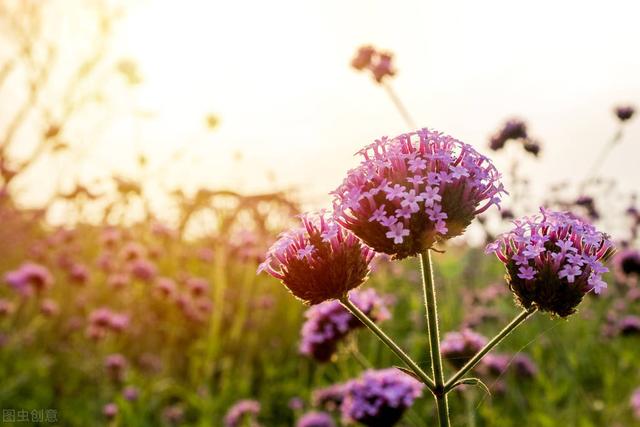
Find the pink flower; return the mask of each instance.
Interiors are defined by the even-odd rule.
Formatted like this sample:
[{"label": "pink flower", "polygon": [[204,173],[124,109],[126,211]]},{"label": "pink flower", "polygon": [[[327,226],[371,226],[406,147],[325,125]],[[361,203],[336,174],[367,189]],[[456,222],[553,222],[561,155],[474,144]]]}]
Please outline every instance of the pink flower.
[{"label": "pink flower", "polygon": [[326,300],[342,298],[350,290],[359,286],[365,281],[369,271],[369,265],[375,253],[361,243],[355,236],[339,226],[332,218],[328,218],[325,214],[313,215],[301,215],[302,226],[283,233],[268,251],[265,261],[259,266],[258,273],[265,271],[282,282],[294,295],[308,304],[317,304]]},{"label": "pink flower", "polygon": [[31,295],[35,292],[39,293],[42,292],[48,288],[53,284],[53,277],[47,268],[42,265],[30,262],[25,262],[16,270],[11,271],[5,274],[5,281],[16,290],[16,291],[25,296]]},{"label": "pink flower", "polygon": [[351,66],[357,70],[362,70],[370,66],[373,55],[376,53],[374,48],[370,46],[363,46],[358,49],[356,56],[352,59]]},{"label": "pink flower", "polygon": [[403,223],[397,223],[389,227],[391,230],[386,233],[386,237],[393,239],[395,244],[400,244],[404,241],[404,236],[408,236],[411,231],[403,229],[404,227]]},{"label": "pink flower", "polygon": [[154,263],[143,258],[133,260],[129,267],[132,275],[137,278],[143,281],[148,282],[152,281],[156,277],[157,273],[157,268]]},{"label": "pink flower", "polygon": [[59,310],[59,306],[58,306],[57,302],[51,299],[43,299],[40,305],[40,311],[44,316],[48,317],[52,317],[58,314]]},{"label": "pink flower", "polygon": [[73,282],[78,284],[83,285],[87,283],[90,275],[89,270],[84,264],[74,263],[70,268],[69,275],[69,279]]},{"label": "pink flower", "polygon": [[114,381],[122,381],[125,370],[127,366],[127,360],[123,355],[115,353],[107,356],[104,362],[105,368],[110,379]]},{"label": "pink flower", "polygon": [[385,77],[393,77],[396,73],[392,63],[392,53],[380,53],[376,61],[372,64],[371,69],[375,80],[379,83],[381,83]]},{"label": "pink flower", "polygon": [[351,62],[352,67],[359,71],[367,70],[371,72],[373,78],[380,84],[385,78],[394,76],[396,73],[392,63],[392,54],[388,52],[384,52],[378,51],[371,46],[364,46],[359,48],[355,56]]},{"label": "pink flower", "polygon": [[460,235],[476,215],[499,203],[503,188],[499,180],[500,176],[489,160],[467,145],[449,136],[433,130],[423,129],[416,132],[403,134],[391,139],[384,137],[358,152],[363,158],[359,166],[348,173],[341,186],[334,191],[334,208],[336,221],[354,233],[375,250],[391,255],[398,259],[413,256],[433,246],[436,242]]},{"label": "pink flower", "polygon": [[155,287],[160,295],[164,297],[169,297],[174,295],[176,291],[176,284],[172,279],[164,277],[159,277],[156,281]]},{"label": "pink flower", "polygon": [[111,419],[115,418],[118,413],[118,408],[116,404],[114,403],[109,403],[105,405],[104,405],[102,410],[103,414],[107,419]]},{"label": "pink flower", "polygon": [[467,328],[459,332],[451,332],[446,334],[441,344],[440,350],[442,355],[454,368],[458,369],[465,365],[475,354],[487,344],[488,340],[482,335],[481,335]]}]

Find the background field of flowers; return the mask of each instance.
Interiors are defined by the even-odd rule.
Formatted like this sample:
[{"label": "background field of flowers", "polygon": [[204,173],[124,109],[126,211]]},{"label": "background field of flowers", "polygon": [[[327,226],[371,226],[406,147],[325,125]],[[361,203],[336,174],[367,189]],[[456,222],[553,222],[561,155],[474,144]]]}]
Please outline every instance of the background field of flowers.
[{"label": "background field of flowers", "polygon": [[[35,424],[44,410],[54,410],[58,425],[325,426],[349,424],[358,395],[385,381],[407,400],[400,426],[423,426],[436,419],[431,397],[396,370],[378,371],[400,363],[335,301],[306,308],[273,278],[255,272],[279,233],[298,222],[297,213],[325,206],[344,174],[358,163],[352,154],[377,138],[428,126],[445,130],[491,158],[501,172],[509,197],[503,208],[482,214],[462,237],[449,242],[435,264],[446,371],[451,373],[517,313],[500,261],[484,253],[484,245],[509,228],[511,219],[536,212],[539,205],[572,212],[611,233],[619,251],[609,266],[607,292],[588,295],[575,316],[566,321],[537,316],[492,352],[474,372],[489,388],[465,386],[450,397],[453,426],[640,426],[640,211],[637,203],[640,124],[634,108],[640,104],[640,61],[632,52],[640,35],[629,3],[553,5],[549,2],[505,10],[499,1],[451,6],[430,2],[394,6],[363,2],[304,5],[295,2],[219,4],[158,2],[0,0],[0,418],[7,425]],[[378,255],[369,281],[351,296],[355,304],[381,325],[422,365],[430,362],[417,259],[393,261]]]}]

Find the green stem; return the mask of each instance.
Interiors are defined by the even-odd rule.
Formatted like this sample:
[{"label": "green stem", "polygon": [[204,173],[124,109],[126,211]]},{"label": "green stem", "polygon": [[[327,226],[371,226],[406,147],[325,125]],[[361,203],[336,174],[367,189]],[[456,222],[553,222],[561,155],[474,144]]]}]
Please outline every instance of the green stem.
[{"label": "green stem", "polygon": [[442,427],[449,427],[450,425],[447,394],[445,393],[442,357],[440,353],[440,344],[437,305],[430,250],[427,250],[420,254],[420,258],[422,274],[424,299],[427,316],[427,322],[430,346],[432,371],[435,383],[435,388],[433,391],[436,401],[438,413],[439,425]]},{"label": "green stem", "polygon": [[501,331],[490,341],[474,356],[455,374],[449,379],[445,385],[445,392],[449,392],[454,387],[456,382],[477,365],[484,356],[496,346],[516,328],[537,311],[537,307],[532,306],[528,309],[525,309],[517,316]]},{"label": "green stem", "polygon": [[346,308],[368,328],[404,362],[428,388],[432,390],[435,386],[434,382],[401,348],[364,313],[345,296],[345,297],[339,300],[345,308]]}]

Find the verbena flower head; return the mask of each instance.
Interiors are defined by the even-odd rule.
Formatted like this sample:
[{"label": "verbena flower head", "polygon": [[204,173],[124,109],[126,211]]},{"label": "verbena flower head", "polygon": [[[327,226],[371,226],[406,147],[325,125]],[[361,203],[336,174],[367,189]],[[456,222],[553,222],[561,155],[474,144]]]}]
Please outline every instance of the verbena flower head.
[{"label": "verbena flower head", "polygon": [[405,410],[411,406],[417,397],[421,396],[424,385],[412,377],[394,368],[389,369],[366,371],[360,378],[350,381],[345,386],[345,395],[341,408],[343,418],[348,422],[358,422],[364,425],[373,427],[382,426],[393,426],[400,420]]},{"label": "verbena flower head", "polygon": [[470,146],[442,133],[427,128],[418,131],[400,135],[391,139],[383,137],[360,151],[363,159],[358,167],[350,171],[342,184],[333,192],[336,221],[355,234],[376,251],[391,255],[398,259],[413,256],[431,247],[436,243],[461,234],[476,215],[499,203],[503,187],[499,180],[500,175],[490,161]]},{"label": "verbena flower head", "polygon": [[129,266],[132,276],[146,282],[150,282],[156,277],[157,273],[157,269],[156,265],[152,262],[148,260],[143,258],[139,258],[132,261]]},{"label": "verbena flower head", "polygon": [[630,119],[631,119],[635,112],[635,108],[633,106],[629,105],[625,105],[623,106],[619,106],[615,108],[615,113],[618,118],[621,122],[624,122]]},{"label": "verbena flower head", "polygon": [[389,52],[380,51],[371,46],[361,46],[358,50],[351,62],[352,67],[358,71],[369,70],[377,83],[382,83],[385,78],[392,77],[397,73],[393,65],[393,55]]},{"label": "verbena flower head", "polygon": [[482,359],[478,369],[491,376],[496,377],[500,377],[505,374],[510,364],[511,360],[511,356],[507,354],[497,353],[499,354],[491,353],[488,354]]},{"label": "verbena flower head", "polygon": [[268,251],[265,260],[258,268],[258,273],[265,271],[274,277],[280,279],[290,292],[307,304],[317,304],[327,300],[344,297],[348,291],[361,285],[366,279],[370,271],[369,265],[375,253],[352,234],[338,225],[334,220],[323,213],[315,215],[307,214],[301,215],[302,226],[283,233]]},{"label": "verbena flower head", "polygon": [[117,381],[121,381],[125,370],[127,366],[127,359],[122,355],[117,353],[109,355],[105,358],[104,364],[108,375],[112,380]]},{"label": "verbena flower head", "polygon": [[31,295],[35,292],[38,293],[42,292],[48,288],[53,284],[53,277],[50,272],[45,266],[31,262],[25,262],[16,270],[11,271],[5,274],[5,281],[19,293],[25,296]]},{"label": "verbena flower head", "polygon": [[330,411],[334,411],[340,407],[344,399],[345,391],[346,391],[345,384],[334,384],[327,387],[316,389],[312,394],[312,402],[314,406],[323,408]]},{"label": "verbena flower head", "polygon": [[364,69],[370,66],[372,61],[373,57],[376,53],[375,49],[371,46],[363,46],[358,49],[356,54],[351,63],[352,67],[359,71]]},{"label": "verbena flower head", "polygon": [[40,311],[43,315],[48,317],[52,317],[58,314],[60,309],[58,303],[54,300],[50,299],[46,298],[48,299],[43,299],[40,304]]},{"label": "verbena flower head", "polygon": [[613,257],[614,270],[618,279],[623,282],[633,278],[640,279],[640,251],[631,248],[620,251]]},{"label": "verbena flower head", "polygon": [[[332,300],[316,305],[308,309],[305,314],[306,320],[301,331],[302,338],[300,345],[300,353],[309,356],[320,362],[329,361],[335,352],[339,341],[354,329],[364,325],[336,300]],[[378,322],[388,319],[390,315],[385,302],[372,288],[364,291],[352,290],[349,295],[351,301],[374,321]]]},{"label": "verbena flower head", "polygon": [[459,332],[451,332],[446,334],[440,346],[441,353],[446,360],[458,369],[465,365],[475,354],[487,344],[488,340],[483,336],[469,329],[464,329]]},{"label": "verbena flower head", "polygon": [[512,362],[515,372],[518,377],[525,378],[530,378],[534,377],[538,373],[538,369],[535,363],[528,355],[521,353],[514,355]]},{"label": "verbena flower head", "polygon": [[490,148],[495,151],[502,149],[509,140],[527,139],[528,136],[526,123],[522,120],[517,118],[512,118],[505,122],[501,129],[496,134],[491,137],[490,144]]},{"label": "verbena flower head", "polygon": [[301,417],[298,421],[296,425],[298,427],[336,427],[333,418],[326,412],[313,411],[307,413]]},{"label": "verbena flower head", "polygon": [[640,335],[640,317],[633,315],[628,315],[620,319],[618,323],[618,330],[621,335],[625,336]]},{"label": "verbena flower head", "polygon": [[162,412],[162,418],[170,425],[179,425],[182,421],[184,417],[184,409],[182,405],[178,404],[176,404],[165,407]]},{"label": "verbena flower head", "polygon": [[128,386],[126,387],[125,387],[122,393],[125,400],[132,402],[138,400],[140,394],[138,389],[134,386]]},{"label": "verbena flower head", "polygon": [[70,267],[68,273],[69,278],[71,282],[81,285],[85,284],[89,281],[90,273],[89,269],[86,265],[79,263],[73,263]]},{"label": "verbena flower head", "polygon": [[107,419],[111,419],[115,418],[118,413],[118,408],[116,404],[114,403],[109,403],[104,405],[102,410],[103,414]]},{"label": "verbena flower head", "polygon": [[299,397],[295,397],[291,398],[288,403],[288,407],[293,411],[300,411],[304,408],[305,404],[303,399]]},{"label": "verbena flower head", "polygon": [[592,290],[597,294],[607,287],[601,275],[609,270],[603,265],[614,253],[613,245],[606,234],[597,231],[595,227],[566,212],[555,212],[541,208],[541,214],[514,221],[515,228],[487,246],[486,252],[495,254],[505,264],[507,272],[506,279],[519,304],[527,309],[535,305],[538,309],[563,317],[572,314],[587,292]]},{"label": "verbena flower head", "polygon": [[237,402],[228,410],[224,418],[224,423],[225,427],[239,427],[246,418],[255,418],[259,414],[261,407],[260,403],[254,400],[245,399]]}]

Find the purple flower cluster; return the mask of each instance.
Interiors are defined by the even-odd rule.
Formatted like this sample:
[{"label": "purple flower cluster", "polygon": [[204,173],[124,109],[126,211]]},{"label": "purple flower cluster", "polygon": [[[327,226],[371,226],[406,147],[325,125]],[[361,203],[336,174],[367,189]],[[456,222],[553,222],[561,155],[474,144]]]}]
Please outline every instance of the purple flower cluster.
[{"label": "purple flower cluster", "polygon": [[33,294],[42,292],[48,288],[53,284],[53,277],[49,270],[44,266],[33,262],[25,262],[16,270],[5,273],[5,281],[19,293],[24,296],[29,296]]},{"label": "purple flower cluster", "polygon": [[369,273],[369,265],[374,256],[374,252],[363,244],[355,236],[339,226],[333,219],[322,213],[317,215],[301,215],[302,226],[281,234],[279,238],[267,252],[266,259],[258,268],[258,273],[265,271],[274,277],[280,279],[292,294],[308,304],[318,304],[326,300],[343,298],[350,290],[362,285]]},{"label": "purple flower cluster", "polygon": [[494,135],[490,138],[490,148],[495,151],[497,151],[503,148],[509,140],[520,141],[523,145],[524,150],[537,157],[541,149],[540,144],[528,136],[527,126],[525,122],[517,118],[513,118],[505,122],[502,128]]},{"label": "purple flower cluster", "polygon": [[421,396],[424,385],[410,376],[394,368],[366,371],[360,378],[350,381],[345,386],[345,393],[341,408],[343,418],[348,422],[358,422],[364,425],[373,427],[382,426],[393,426],[399,421],[405,410],[411,406],[415,400]]},{"label": "purple flower cluster", "polygon": [[89,319],[89,324],[87,327],[87,336],[93,339],[102,339],[108,331],[116,332],[121,332],[129,326],[129,316],[125,314],[115,312],[108,308],[102,307],[91,312]]},{"label": "purple flower cluster", "polygon": [[616,107],[614,111],[618,119],[622,122],[624,122],[630,119],[631,119],[635,112],[635,108],[633,106],[629,105],[623,105]]},{"label": "purple flower cluster", "polygon": [[640,335],[640,317],[633,315],[627,315],[622,318],[618,321],[617,328],[619,334],[625,336],[636,335]]},{"label": "purple flower cluster", "polygon": [[260,403],[254,400],[245,399],[237,402],[229,408],[224,418],[224,427],[238,427],[242,425],[242,423],[247,417],[254,418],[259,414],[261,407]]},{"label": "purple flower cluster", "polygon": [[591,225],[568,213],[549,211],[541,207],[541,215],[529,217],[514,221],[515,228],[487,246],[486,252],[495,254],[505,264],[507,271],[507,280],[518,301],[523,307],[528,308],[535,304],[538,309],[563,317],[573,313],[585,294],[592,290],[597,294],[607,287],[601,275],[609,270],[603,265],[612,255],[614,251],[613,244],[606,235],[598,231]]},{"label": "purple flower cluster", "polygon": [[333,385],[315,390],[312,395],[312,402],[314,406],[320,407],[330,411],[335,411],[340,407],[344,399],[345,391],[345,384],[333,384]]},{"label": "purple flower cluster", "polygon": [[416,132],[403,134],[391,139],[383,137],[358,152],[364,158],[358,167],[350,171],[344,181],[334,192],[334,208],[336,220],[359,237],[376,251],[392,255],[398,259],[413,256],[431,247],[435,243],[461,234],[475,216],[500,201],[500,194],[504,193],[499,174],[488,158],[480,154],[470,146],[435,130],[422,129]]},{"label": "purple flower cluster", "polygon": [[127,360],[123,355],[117,353],[106,356],[104,363],[107,374],[110,379],[117,382],[123,379],[124,372],[127,366]]},{"label": "purple flower cluster", "polygon": [[108,419],[112,419],[116,417],[118,413],[118,406],[114,403],[108,403],[103,406],[102,412],[104,416]]},{"label": "purple flower cluster", "polygon": [[[300,353],[309,356],[320,362],[329,361],[335,352],[338,342],[353,329],[363,326],[361,322],[350,313],[338,301],[334,300],[316,305],[308,309],[305,314],[306,319],[301,332],[302,338],[300,346]],[[352,302],[375,322],[381,322],[391,317],[385,302],[372,288],[362,291],[355,290],[350,292],[349,297]]]},{"label": "purple flower cluster", "polygon": [[300,418],[297,423],[295,427],[335,427],[335,423],[332,417],[326,412],[313,411],[307,413]]},{"label": "purple flower cluster", "polygon": [[516,375],[522,378],[532,378],[537,374],[538,370],[537,366],[530,357],[523,353],[519,353],[513,357],[512,363],[515,369]]},{"label": "purple flower cluster", "polygon": [[614,256],[613,261],[617,279],[623,282],[633,278],[640,279],[640,251],[629,248],[619,252]]},{"label": "purple flower cluster", "polygon": [[393,57],[391,53],[378,51],[373,46],[361,46],[358,50],[351,63],[352,67],[359,71],[367,69],[371,71],[372,75],[376,82],[381,83],[385,77],[392,77],[397,73],[393,67],[392,61]]},{"label": "purple flower cluster", "polygon": [[453,332],[447,333],[441,343],[440,350],[444,358],[453,366],[458,369],[465,365],[475,354],[487,344],[488,340],[483,336],[469,329],[464,329],[459,332]]}]

